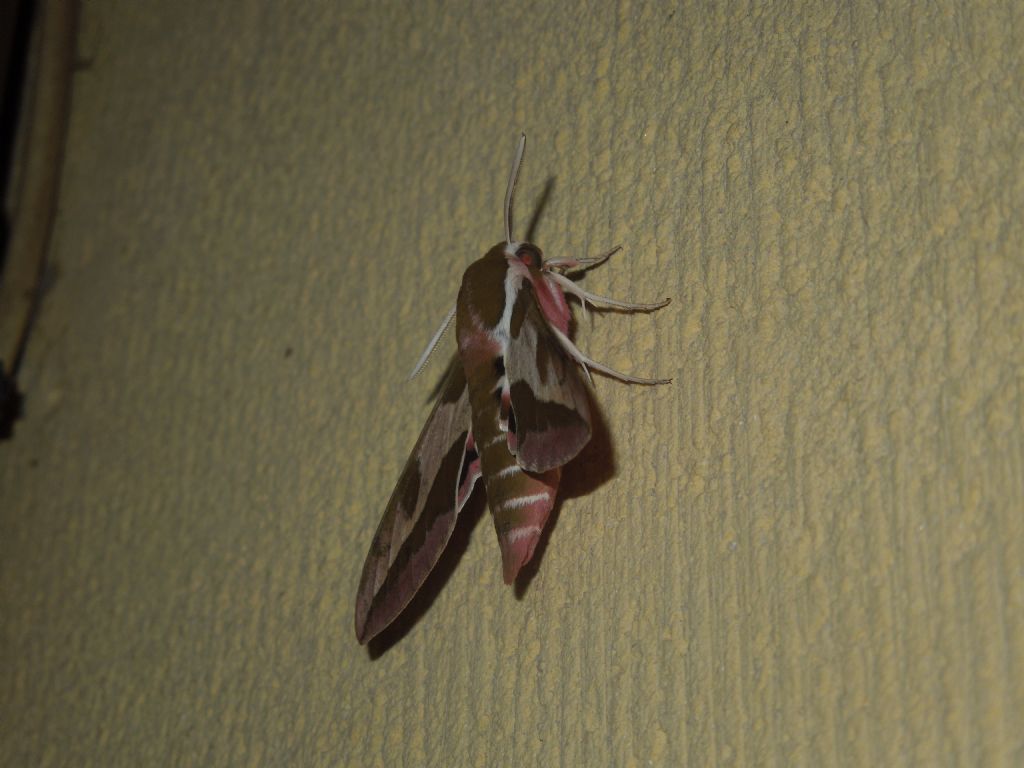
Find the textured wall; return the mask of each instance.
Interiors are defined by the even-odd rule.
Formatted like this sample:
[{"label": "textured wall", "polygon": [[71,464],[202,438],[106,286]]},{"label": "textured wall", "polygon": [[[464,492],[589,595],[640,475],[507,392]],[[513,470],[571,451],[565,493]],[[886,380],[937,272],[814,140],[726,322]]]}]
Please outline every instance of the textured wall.
[{"label": "textured wall", "polygon": [[[1024,760],[1024,228],[1023,11],[1020,2],[941,4],[925,12],[820,3],[758,11],[758,4],[659,5],[298,3],[286,10],[261,1],[153,3],[99,0],[85,4],[68,152],[52,255],[58,274],[25,363],[27,417],[0,451],[1,763],[5,765],[566,765],[1021,764]],[[541,206],[535,240],[551,255],[588,255],[621,241],[626,251],[584,281],[594,291],[645,300],[671,294],[675,303],[655,316],[610,315],[579,323],[580,347],[617,368],[674,376],[673,386],[654,389],[597,381],[607,434],[569,477],[569,493],[527,590],[504,588],[491,521],[480,518],[415,621],[371,655],[354,640],[351,612],[362,559],[393,483],[422,424],[442,360],[410,385],[402,379],[453,298],[462,269],[501,237],[501,198],[518,130],[531,137],[517,208],[522,227]]]}]

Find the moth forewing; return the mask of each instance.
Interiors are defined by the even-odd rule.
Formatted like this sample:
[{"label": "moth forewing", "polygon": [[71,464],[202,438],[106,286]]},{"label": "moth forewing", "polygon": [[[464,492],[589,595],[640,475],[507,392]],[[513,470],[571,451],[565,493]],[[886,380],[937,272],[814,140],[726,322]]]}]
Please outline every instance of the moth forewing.
[{"label": "moth forewing", "polygon": [[520,466],[531,471],[543,471],[564,465],[576,456],[589,440],[591,433],[589,395],[575,364],[559,345],[536,300],[531,285],[527,282],[521,289],[512,312],[506,367],[510,400],[515,426],[516,457]]},{"label": "moth forewing", "polygon": [[356,637],[363,644],[393,621],[412,599],[434,567],[450,537],[458,514],[480,473],[472,443],[470,411],[464,373],[457,364],[452,370],[393,491],[366,557],[357,594],[355,620]]}]

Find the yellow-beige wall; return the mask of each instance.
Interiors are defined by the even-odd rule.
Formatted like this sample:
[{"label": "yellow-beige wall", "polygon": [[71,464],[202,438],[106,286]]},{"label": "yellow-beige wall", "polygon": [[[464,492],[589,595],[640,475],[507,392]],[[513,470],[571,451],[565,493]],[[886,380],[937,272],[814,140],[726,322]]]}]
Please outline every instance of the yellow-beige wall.
[{"label": "yellow-beige wall", "polygon": [[[1019,2],[921,3],[525,3],[151,2],[84,2],[72,116],[51,257],[56,272],[22,371],[27,415],[0,450],[0,761],[5,765],[1024,765],[1024,8]],[[672,305],[654,316],[610,314],[578,322],[579,346],[617,368],[675,378],[658,389],[596,382],[606,434],[576,468],[532,582],[518,594],[501,583],[499,552],[488,515],[478,519],[445,581],[394,641],[370,654],[355,642],[351,614],[362,560],[387,498],[425,417],[447,350],[412,384],[403,378],[454,298],[462,269],[501,237],[501,198],[518,131],[530,137],[517,208],[521,231],[540,208],[534,237],[549,255],[582,256],[622,242],[625,251],[584,281],[590,291],[645,300],[672,295]]]}]

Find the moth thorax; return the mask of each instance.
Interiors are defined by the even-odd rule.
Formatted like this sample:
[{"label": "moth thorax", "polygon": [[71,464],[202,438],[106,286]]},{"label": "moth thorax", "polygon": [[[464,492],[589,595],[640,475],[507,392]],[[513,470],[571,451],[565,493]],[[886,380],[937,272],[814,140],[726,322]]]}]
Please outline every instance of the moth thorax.
[{"label": "moth thorax", "polygon": [[536,246],[530,243],[520,243],[514,255],[528,267],[539,269],[543,266],[543,258],[541,250]]}]

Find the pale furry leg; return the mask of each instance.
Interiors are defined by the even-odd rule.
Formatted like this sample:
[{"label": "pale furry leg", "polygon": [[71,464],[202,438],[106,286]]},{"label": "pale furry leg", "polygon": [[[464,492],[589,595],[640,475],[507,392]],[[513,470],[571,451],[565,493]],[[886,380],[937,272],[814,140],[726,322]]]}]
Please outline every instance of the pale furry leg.
[{"label": "pale furry leg", "polygon": [[609,367],[595,361],[583,354],[563,333],[553,326],[549,326],[550,330],[569,355],[584,368],[589,381],[593,384],[593,380],[590,372],[590,368],[627,383],[648,384],[652,385],[670,383],[672,379],[651,379],[633,376],[619,372]]},{"label": "pale furry leg", "polygon": [[598,257],[590,257],[575,259],[550,259],[545,262],[545,266],[558,269],[563,269],[573,271],[583,271],[598,266],[623,248],[621,245],[617,245]]}]

